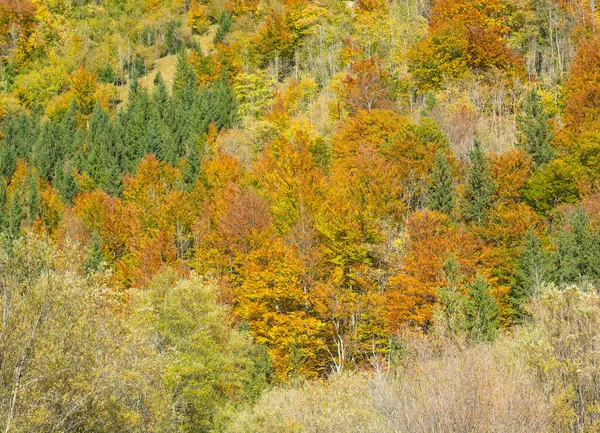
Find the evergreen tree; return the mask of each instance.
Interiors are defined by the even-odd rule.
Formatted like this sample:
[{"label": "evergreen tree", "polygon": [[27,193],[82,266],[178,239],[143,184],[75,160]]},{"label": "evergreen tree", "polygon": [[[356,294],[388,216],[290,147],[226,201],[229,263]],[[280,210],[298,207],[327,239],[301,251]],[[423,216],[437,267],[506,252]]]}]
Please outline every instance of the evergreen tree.
[{"label": "evergreen tree", "polygon": [[202,157],[200,149],[205,146],[206,140],[206,136],[204,135],[196,141],[191,142],[187,149],[182,170],[182,172],[184,179],[188,185],[193,185],[196,181],[198,177],[200,169],[201,157]]},{"label": "evergreen tree", "polygon": [[536,168],[546,164],[551,161],[554,155],[554,150],[551,145],[553,137],[553,132],[551,127],[548,122],[550,117],[544,109],[537,91],[533,88],[527,95],[523,107],[523,112],[517,115],[517,125],[519,130],[518,145],[527,151],[531,157]]},{"label": "evergreen tree", "polygon": [[435,158],[435,165],[431,173],[432,183],[427,202],[427,208],[450,215],[454,205],[454,191],[452,170],[441,149],[437,151]]},{"label": "evergreen tree", "polygon": [[196,87],[197,81],[192,66],[189,64],[185,50],[181,50],[177,57],[176,70],[173,83],[173,97],[181,102],[189,108],[192,104],[196,93]]},{"label": "evergreen tree", "polygon": [[228,128],[232,126],[237,119],[237,101],[228,81],[224,76],[214,82],[211,91],[210,106],[210,121],[214,122],[219,128]]},{"label": "evergreen tree", "polygon": [[114,84],[116,81],[116,75],[114,70],[111,64],[107,63],[99,75],[99,80],[104,83],[110,84]]},{"label": "evergreen tree", "polygon": [[38,189],[38,177],[34,174],[30,176],[28,187],[27,208],[27,222],[29,225],[33,225],[37,218],[40,212],[40,199]]},{"label": "evergreen tree", "polygon": [[70,160],[57,165],[54,177],[53,185],[60,193],[62,197],[67,203],[72,204],[74,199],[78,192],[78,186],[75,178],[73,165]]},{"label": "evergreen tree", "polygon": [[437,290],[439,306],[436,310],[435,316],[436,332],[440,332],[444,335],[455,338],[466,334],[469,328],[467,318],[467,297],[463,292],[463,276],[459,270],[459,263],[454,255],[449,255],[444,262],[444,267],[442,273],[445,280],[446,284]]},{"label": "evergreen tree", "polygon": [[132,97],[126,109],[119,117],[121,127],[124,156],[124,162],[126,171],[134,172],[139,162],[143,157],[146,151],[148,134],[149,114],[149,98],[145,89],[140,88]]},{"label": "evergreen tree", "polygon": [[229,14],[225,9],[221,14],[218,23],[219,27],[216,33],[214,38],[214,42],[218,43],[222,43],[225,37],[229,32],[232,26],[235,21],[233,14]]},{"label": "evergreen tree", "polygon": [[5,178],[0,177],[0,233],[4,230],[6,226],[8,218],[7,209],[7,186]]},{"label": "evergreen tree", "polygon": [[59,125],[55,122],[51,121],[47,121],[42,128],[42,130],[34,146],[32,158],[33,165],[36,169],[37,173],[44,179],[51,180],[54,172],[57,161],[62,158],[62,153],[60,147],[61,137]]},{"label": "evergreen tree", "polygon": [[477,341],[490,341],[494,339],[500,321],[499,308],[498,304],[494,297],[492,296],[488,282],[483,277],[478,276],[471,284],[467,285],[467,292],[469,298],[466,303],[466,310],[470,338]]},{"label": "evergreen tree", "polygon": [[475,138],[474,147],[469,156],[471,164],[468,181],[465,191],[464,201],[463,216],[466,221],[481,224],[487,217],[488,211],[491,206],[491,202],[495,187],[492,178],[490,166],[482,150],[479,140]]},{"label": "evergreen tree", "polygon": [[15,192],[14,190],[8,209],[6,220],[6,225],[7,233],[12,239],[19,235],[25,214],[22,203],[19,199],[23,194],[22,187],[19,187]]},{"label": "evergreen tree", "polygon": [[8,140],[0,138],[0,177],[9,177],[13,174],[16,167],[18,158],[19,156],[15,148],[11,146]]},{"label": "evergreen tree", "polygon": [[556,275],[556,282],[562,285],[588,283],[594,283],[600,281],[600,236],[598,232],[592,232],[588,227],[589,219],[582,208],[578,208],[572,220],[570,228],[564,229],[559,232],[557,242],[557,246],[554,259]]},{"label": "evergreen tree", "polygon": [[120,167],[116,156],[109,154],[106,159],[106,166],[101,179],[100,180],[100,186],[103,191],[112,196],[119,196],[122,191],[122,182],[123,172]]},{"label": "evergreen tree", "polygon": [[102,253],[102,243],[99,235],[97,231],[94,231],[92,235],[88,256],[83,266],[87,274],[90,274],[100,269],[105,261],[104,257]]},{"label": "evergreen tree", "polygon": [[58,125],[57,124],[58,129],[57,133],[59,141],[58,145],[59,153],[56,162],[62,160],[64,156],[71,156],[80,149],[83,142],[83,138],[80,131],[78,131],[76,120],[77,105],[74,98],[73,99],[68,110],[60,121]]},{"label": "evergreen tree", "polygon": [[152,106],[157,110],[159,114],[161,119],[164,119],[165,111],[170,100],[166,84],[160,72],[158,72],[154,80],[155,87],[152,96]]},{"label": "evergreen tree", "polygon": [[543,283],[550,281],[551,275],[551,266],[550,257],[543,251],[541,242],[533,228],[531,228],[526,233],[515,270],[516,278],[515,284],[511,289],[511,298],[517,317],[523,315],[522,304],[532,296],[537,294]]}]

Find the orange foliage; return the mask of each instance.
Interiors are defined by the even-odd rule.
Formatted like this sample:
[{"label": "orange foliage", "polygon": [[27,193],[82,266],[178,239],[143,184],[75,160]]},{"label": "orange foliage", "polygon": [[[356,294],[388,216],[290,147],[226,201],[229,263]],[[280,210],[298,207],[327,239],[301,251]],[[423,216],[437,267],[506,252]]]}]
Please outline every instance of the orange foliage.
[{"label": "orange foliage", "polygon": [[515,150],[499,155],[493,155],[491,163],[493,178],[496,187],[494,201],[502,200],[504,201],[519,202],[521,199],[522,192],[528,181],[531,174],[531,158],[527,156],[523,150]]},{"label": "orange foliage", "polygon": [[381,65],[379,59],[375,57],[365,59],[361,59],[357,60],[351,64],[348,74],[343,80],[344,92],[344,98],[346,102],[354,112],[361,110],[370,110],[378,108],[385,108],[391,105],[387,88],[388,74]]},{"label": "orange foliage", "polygon": [[600,37],[596,37],[581,42],[571,66],[570,77],[566,87],[567,104],[565,112],[565,127],[568,132],[579,133],[587,129],[595,129],[600,118]]},{"label": "orange foliage", "polygon": [[318,320],[310,315],[309,298],[302,279],[302,264],[292,250],[279,240],[273,240],[249,254],[242,256],[235,287],[236,303],[235,312],[248,323],[257,343],[266,345],[273,360],[273,367],[279,380],[284,380],[292,373],[300,374],[309,377],[317,375],[323,367],[320,354],[323,347],[320,338],[322,326]]},{"label": "orange foliage", "polygon": [[459,227],[455,226],[447,215],[430,211],[419,211],[409,216],[406,223],[407,240],[400,257],[400,273],[390,278],[386,296],[386,323],[388,332],[393,334],[404,326],[421,328],[426,330],[430,328],[434,309],[438,300],[436,290],[444,284],[442,272],[443,265],[449,254],[453,255],[459,263],[459,271],[469,280],[477,273],[489,274],[489,270],[481,267],[487,252],[483,245],[470,233]]}]

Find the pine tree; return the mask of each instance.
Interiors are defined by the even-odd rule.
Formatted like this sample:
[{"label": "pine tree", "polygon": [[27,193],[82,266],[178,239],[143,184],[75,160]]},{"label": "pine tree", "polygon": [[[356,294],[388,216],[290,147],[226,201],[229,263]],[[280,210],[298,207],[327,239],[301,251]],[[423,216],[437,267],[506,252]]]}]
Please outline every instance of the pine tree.
[{"label": "pine tree", "polygon": [[465,191],[464,201],[463,216],[466,221],[481,224],[486,218],[491,205],[492,196],[494,192],[495,186],[492,179],[490,166],[482,150],[479,140],[475,138],[474,145],[474,149],[470,152],[469,156],[471,164],[468,181]]},{"label": "pine tree", "polygon": [[469,332],[471,339],[478,341],[490,341],[494,339],[500,321],[499,308],[498,304],[494,297],[492,296],[488,282],[483,277],[478,276],[471,284],[467,285],[467,292],[469,297],[466,307]]},{"label": "pine tree", "polygon": [[510,292],[512,304],[518,317],[523,315],[522,305],[532,296],[537,294],[543,283],[550,281],[551,275],[551,266],[550,257],[543,251],[541,242],[533,228],[527,231],[521,247],[519,258],[516,264],[515,275],[516,273],[516,281]]},{"label": "pine tree", "polygon": [[426,206],[430,209],[450,215],[454,205],[454,191],[452,170],[442,151],[438,150],[435,157],[435,165],[433,168],[431,176],[432,183]]},{"label": "pine tree", "polygon": [[553,132],[551,127],[548,122],[550,117],[544,109],[537,91],[533,88],[527,95],[523,107],[523,112],[517,115],[517,125],[519,130],[518,145],[527,151],[531,157],[536,168],[546,164],[551,161],[554,155],[554,150],[551,145],[553,137]]}]

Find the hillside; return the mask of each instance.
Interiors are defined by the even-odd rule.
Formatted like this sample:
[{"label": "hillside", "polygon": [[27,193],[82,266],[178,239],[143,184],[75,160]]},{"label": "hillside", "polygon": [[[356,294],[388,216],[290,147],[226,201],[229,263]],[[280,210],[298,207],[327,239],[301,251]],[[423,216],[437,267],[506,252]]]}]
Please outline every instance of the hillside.
[{"label": "hillside", "polygon": [[598,428],[597,335],[600,277],[600,42],[595,2],[551,0],[131,0],[0,0],[0,337],[0,427],[6,432],[339,432],[473,432],[590,432]]}]

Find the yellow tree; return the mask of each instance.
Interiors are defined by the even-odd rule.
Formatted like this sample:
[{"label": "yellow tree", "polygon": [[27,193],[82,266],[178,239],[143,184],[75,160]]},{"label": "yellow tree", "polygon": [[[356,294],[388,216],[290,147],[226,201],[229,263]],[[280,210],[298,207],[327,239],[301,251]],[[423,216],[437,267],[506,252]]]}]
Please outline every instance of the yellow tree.
[{"label": "yellow tree", "polygon": [[303,272],[302,264],[292,249],[278,239],[268,241],[262,246],[248,254],[240,256],[240,262],[235,280],[235,311],[239,317],[248,323],[256,342],[266,346],[273,361],[273,367],[279,380],[284,381],[292,375],[314,376],[323,370],[321,334],[323,326],[312,314],[312,308],[309,302],[308,290],[302,278]]}]

